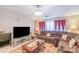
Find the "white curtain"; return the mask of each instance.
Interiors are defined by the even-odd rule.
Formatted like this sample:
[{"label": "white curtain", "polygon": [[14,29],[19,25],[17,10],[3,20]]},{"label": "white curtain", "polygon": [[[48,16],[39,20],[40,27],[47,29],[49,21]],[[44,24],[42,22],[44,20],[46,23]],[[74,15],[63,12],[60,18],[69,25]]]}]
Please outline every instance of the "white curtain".
[{"label": "white curtain", "polygon": [[50,24],[49,21],[46,21],[45,24],[45,30],[48,31],[50,30],[49,25]]},{"label": "white curtain", "polygon": [[46,31],[54,31],[54,21],[52,20],[47,20],[45,23],[46,27],[45,28]]}]

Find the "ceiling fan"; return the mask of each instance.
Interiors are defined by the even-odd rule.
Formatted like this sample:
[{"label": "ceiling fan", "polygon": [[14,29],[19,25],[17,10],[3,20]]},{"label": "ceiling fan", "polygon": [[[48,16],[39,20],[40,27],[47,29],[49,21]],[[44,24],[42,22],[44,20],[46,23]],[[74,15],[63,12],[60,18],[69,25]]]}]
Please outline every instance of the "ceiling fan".
[{"label": "ceiling fan", "polygon": [[43,14],[40,9],[42,6],[43,5],[34,5],[36,9],[36,10],[34,14],[34,15],[39,16],[41,16]]}]

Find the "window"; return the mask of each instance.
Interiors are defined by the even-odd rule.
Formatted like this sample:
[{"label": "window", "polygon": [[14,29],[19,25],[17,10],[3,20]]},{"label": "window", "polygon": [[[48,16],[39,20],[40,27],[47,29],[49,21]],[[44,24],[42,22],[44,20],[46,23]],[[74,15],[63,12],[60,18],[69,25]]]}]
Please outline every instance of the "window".
[{"label": "window", "polygon": [[39,22],[39,27],[41,31],[65,31],[65,20],[47,20],[43,22]]}]

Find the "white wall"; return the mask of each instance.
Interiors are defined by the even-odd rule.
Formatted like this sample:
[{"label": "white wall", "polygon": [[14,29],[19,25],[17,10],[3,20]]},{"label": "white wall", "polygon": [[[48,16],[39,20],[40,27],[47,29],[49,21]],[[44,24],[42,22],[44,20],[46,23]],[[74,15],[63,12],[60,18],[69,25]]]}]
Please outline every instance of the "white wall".
[{"label": "white wall", "polygon": [[[0,9],[0,31],[11,32],[11,34],[13,30],[12,30],[14,26],[30,26],[31,28],[31,33],[34,29],[33,22],[31,17],[27,16],[17,13],[6,10]],[[18,19],[20,20],[17,20]]]}]

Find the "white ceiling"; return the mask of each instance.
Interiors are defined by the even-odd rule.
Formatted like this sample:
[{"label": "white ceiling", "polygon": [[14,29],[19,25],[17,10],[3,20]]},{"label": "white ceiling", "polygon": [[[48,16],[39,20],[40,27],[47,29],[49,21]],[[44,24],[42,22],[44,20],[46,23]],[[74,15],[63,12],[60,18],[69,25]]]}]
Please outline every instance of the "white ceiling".
[{"label": "white ceiling", "polygon": [[[43,12],[43,16],[48,17],[57,17],[61,16],[74,15],[79,15],[79,5],[40,5],[40,6],[39,10]],[[34,14],[37,9],[34,5],[1,5],[0,8],[1,8],[11,11],[19,13],[26,15],[33,16]]]}]

